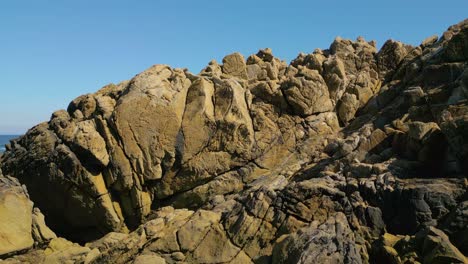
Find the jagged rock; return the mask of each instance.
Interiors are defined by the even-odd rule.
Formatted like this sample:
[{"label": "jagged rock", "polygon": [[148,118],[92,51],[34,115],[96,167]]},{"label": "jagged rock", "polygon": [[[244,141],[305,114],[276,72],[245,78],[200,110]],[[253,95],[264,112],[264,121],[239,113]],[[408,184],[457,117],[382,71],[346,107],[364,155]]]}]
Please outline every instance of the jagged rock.
[{"label": "jagged rock", "polygon": [[353,119],[355,114],[359,107],[359,102],[354,94],[349,94],[347,93],[342,96],[338,108],[338,115],[340,119],[343,123],[346,123],[352,119]]},{"label": "jagged rock", "polygon": [[447,216],[443,222],[441,226],[443,231],[449,236],[452,242],[463,254],[468,255],[468,201],[465,200],[457,205]]},{"label": "jagged rock", "polygon": [[442,56],[446,57],[448,61],[465,61],[468,59],[468,55],[466,49],[468,45],[468,24],[465,19],[464,21],[457,25],[451,28],[452,32],[448,33],[453,36],[448,43],[443,55]]},{"label": "jagged rock", "polygon": [[322,225],[318,225],[315,221],[310,226],[303,228],[296,232],[281,239],[275,246],[273,257],[273,263],[313,263],[326,261],[332,263],[363,263],[356,247],[353,234],[349,227],[346,218],[343,213],[339,213],[335,216],[330,218]]},{"label": "jagged rock", "polygon": [[302,69],[299,74],[305,77],[294,78],[290,78],[288,82],[282,87],[286,100],[297,114],[303,116],[325,112],[332,110],[332,104],[329,97],[329,93],[325,82],[319,73],[314,70]]},{"label": "jagged rock", "polygon": [[270,62],[273,61],[274,57],[270,48],[266,48],[261,50],[255,55],[264,61],[266,62]]},{"label": "jagged rock", "polygon": [[377,262],[381,261],[385,261],[389,263],[456,263],[466,263],[467,259],[456,247],[452,245],[446,234],[437,228],[429,227],[421,230],[413,236],[399,237],[394,236],[391,234],[384,234],[381,239],[381,240],[374,244],[373,261]]},{"label": "jagged rock", "polygon": [[374,167],[370,164],[362,163],[355,163],[350,166],[350,172],[353,177],[360,178],[367,178],[371,176]]},{"label": "jagged rock", "polygon": [[468,262],[468,259],[462,254],[459,251],[456,247],[452,245],[448,237],[441,231],[433,227],[430,227],[417,233],[415,239],[421,249],[421,254],[423,257],[422,259],[423,263],[452,262],[450,263],[464,263]]},{"label": "jagged rock", "polygon": [[[466,262],[466,198],[468,165],[467,114],[468,79],[466,34],[468,21],[453,26],[439,39],[432,37],[415,48],[390,39],[377,51],[375,42],[359,38],[355,41],[337,38],[328,49],[301,54],[288,65],[274,56],[270,49],[264,49],[246,59],[238,53],[225,56],[222,66],[213,61],[197,75],[165,65],[155,65],[128,81],[104,87],[96,93],[81,96],[71,102],[68,109],[54,112],[50,121],[35,126],[22,137],[10,143],[0,161],[0,166],[8,177],[0,177],[0,255],[8,263],[61,263],[65,262],[96,263],[306,263],[327,261],[334,263],[395,263]],[[14,178],[26,186],[34,207],[25,190]],[[87,242],[83,247],[73,242]]]},{"label": "jagged rock", "polygon": [[222,69],[220,65],[214,60],[210,61],[208,66],[201,71],[200,74],[202,76],[216,77],[220,77],[222,74]]},{"label": "jagged rock", "polygon": [[440,38],[436,35],[432,35],[434,36],[431,36],[427,38],[422,41],[421,46],[426,47],[431,45],[435,43]]},{"label": "jagged rock", "polygon": [[439,130],[438,125],[432,122],[430,123],[416,122],[412,122],[408,124],[409,129],[408,133],[409,137],[410,137],[417,140],[422,140],[426,135],[428,133],[435,130]]},{"label": "jagged rock", "polygon": [[443,219],[457,205],[457,201],[465,192],[465,185],[462,180],[452,179],[443,179],[431,180],[419,179],[417,180],[398,180],[398,184],[391,184],[395,187],[383,189],[383,204],[381,205],[386,226],[391,233],[402,234],[413,234],[422,226],[436,226],[440,224],[439,221]]},{"label": "jagged rock", "polygon": [[348,84],[347,82],[347,78],[344,64],[339,58],[335,56],[331,56],[325,61],[323,61],[323,72],[324,70],[323,76],[327,83],[330,95],[331,100],[335,103],[340,99],[344,92]]},{"label": "jagged rock", "polygon": [[412,47],[397,41],[390,40],[386,41],[377,55],[377,61],[379,69],[380,74],[385,78],[393,73],[394,70],[396,69]]}]

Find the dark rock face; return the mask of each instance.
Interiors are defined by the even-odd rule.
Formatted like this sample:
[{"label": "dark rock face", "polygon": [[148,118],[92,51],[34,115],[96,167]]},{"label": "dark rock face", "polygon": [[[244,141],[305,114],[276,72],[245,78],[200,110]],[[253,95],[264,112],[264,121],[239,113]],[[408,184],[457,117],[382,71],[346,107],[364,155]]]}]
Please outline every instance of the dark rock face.
[{"label": "dark rock face", "polygon": [[75,241],[89,242],[83,247],[59,238],[52,240],[44,251],[38,250],[10,259],[13,263],[35,258],[45,261],[66,261],[97,263],[310,263],[328,261],[332,263],[466,263],[467,245],[468,105],[468,20],[451,27],[439,38],[431,37],[415,48],[389,39],[378,52],[375,43],[359,38],[355,41],[337,38],[328,49],[300,55],[288,65],[274,56],[268,48],[246,58],[237,53],[226,56],[220,66],[213,60],[199,75],[157,64],[129,81],[104,87],[96,93],[81,96],[71,102],[68,109],[54,112],[49,122],[38,125],[12,144],[1,158],[1,167],[4,173],[16,178],[27,187],[32,201],[44,212],[48,225],[59,234]]}]

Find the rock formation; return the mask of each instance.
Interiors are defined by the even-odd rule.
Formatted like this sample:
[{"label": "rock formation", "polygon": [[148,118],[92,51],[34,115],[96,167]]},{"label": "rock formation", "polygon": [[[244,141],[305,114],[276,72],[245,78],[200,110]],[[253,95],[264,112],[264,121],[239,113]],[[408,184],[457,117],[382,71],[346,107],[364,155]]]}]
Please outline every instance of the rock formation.
[{"label": "rock formation", "polygon": [[125,82],[107,85],[97,92],[77,97],[66,109],[53,113],[50,121],[33,127],[26,135],[11,142],[1,159],[0,198],[0,257],[9,263],[314,263],[467,263],[468,245],[468,181],[468,19],[451,27],[440,37],[430,37],[415,47],[389,39],[378,52],[375,43],[359,38],[355,41],[337,38],[328,49],[300,55],[289,64],[274,57],[270,49],[265,49],[245,59],[239,52],[226,56],[221,65],[213,61],[197,75],[164,65],[156,65]]}]

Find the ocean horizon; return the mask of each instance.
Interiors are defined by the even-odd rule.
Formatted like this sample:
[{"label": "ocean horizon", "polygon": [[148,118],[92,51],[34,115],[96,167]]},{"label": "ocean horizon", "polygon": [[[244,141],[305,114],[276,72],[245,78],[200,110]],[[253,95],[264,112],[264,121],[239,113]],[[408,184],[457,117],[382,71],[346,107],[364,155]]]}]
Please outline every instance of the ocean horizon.
[{"label": "ocean horizon", "polygon": [[0,153],[2,153],[6,151],[5,145],[9,143],[11,139],[12,139],[22,136],[20,135],[0,135]]}]

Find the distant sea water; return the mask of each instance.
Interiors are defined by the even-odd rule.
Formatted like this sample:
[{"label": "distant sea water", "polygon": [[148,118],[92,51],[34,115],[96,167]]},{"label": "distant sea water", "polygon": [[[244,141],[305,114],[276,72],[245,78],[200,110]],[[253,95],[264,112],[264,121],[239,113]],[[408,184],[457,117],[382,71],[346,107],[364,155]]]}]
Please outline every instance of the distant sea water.
[{"label": "distant sea water", "polygon": [[21,136],[22,135],[0,135],[0,153],[3,153],[5,150],[5,144],[8,144],[11,139],[17,138]]}]

